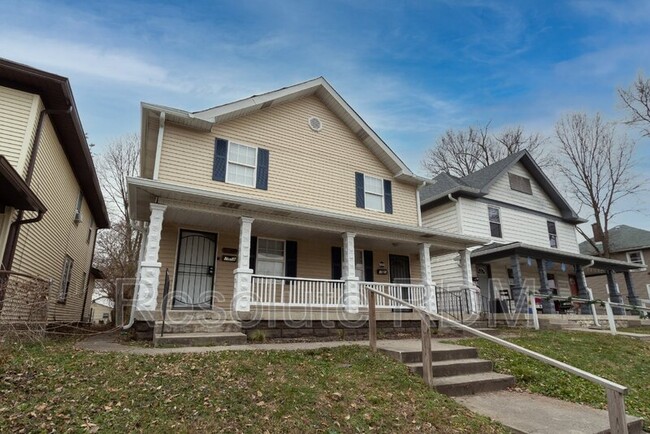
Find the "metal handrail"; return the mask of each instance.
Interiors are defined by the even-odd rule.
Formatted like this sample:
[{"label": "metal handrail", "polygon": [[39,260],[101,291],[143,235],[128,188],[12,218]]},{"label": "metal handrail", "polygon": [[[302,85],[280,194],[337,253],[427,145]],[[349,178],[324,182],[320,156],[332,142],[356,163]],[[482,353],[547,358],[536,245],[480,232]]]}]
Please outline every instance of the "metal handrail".
[{"label": "metal handrail", "polygon": [[425,352],[430,353],[430,332],[428,333],[429,342],[425,344],[425,317],[433,318],[439,321],[448,323],[467,332],[495,343],[580,377],[605,388],[607,393],[609,420],[612,433],[628,433],[625,411],[624,396],[628,393],[628,388],[624,386],[565,363],[475,329],[419,307],[400,299],[376,291],[371,288],[366,288],[370,292],[369,297],[370,319],[369,327],[375,329],[370,331],[370,347],[376,352],[376,319],[374,309],[374,293],[380,294],[418,312],[422,318],[422,327],[423,369],[425,380],[431,386],[433,376],[431,363],[425,364],[425,360],[431,360],[430,354],[425,358]]}]

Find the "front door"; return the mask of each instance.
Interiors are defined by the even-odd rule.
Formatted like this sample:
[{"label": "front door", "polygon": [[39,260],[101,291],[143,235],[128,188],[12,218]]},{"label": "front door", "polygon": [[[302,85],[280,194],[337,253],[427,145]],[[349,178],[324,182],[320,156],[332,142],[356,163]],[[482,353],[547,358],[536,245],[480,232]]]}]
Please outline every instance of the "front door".
[{"label": "front door", "polygon": [[[389,257],[389,264],[390,282],[398,284],[411,284],[410,268],[409,257],[401,255],[391,255]],[[406,301],[410,300],[408,288],[404,287],[402,289],[402,299]]]},{"label": "front door", "polygon": [[180,233],[176,267],[174,294],[172,307],[176,309],[210,309],[212,304],[212,296],[215,267],[215,257],[217,238],[217,234],[194,231],[181,230]]}]

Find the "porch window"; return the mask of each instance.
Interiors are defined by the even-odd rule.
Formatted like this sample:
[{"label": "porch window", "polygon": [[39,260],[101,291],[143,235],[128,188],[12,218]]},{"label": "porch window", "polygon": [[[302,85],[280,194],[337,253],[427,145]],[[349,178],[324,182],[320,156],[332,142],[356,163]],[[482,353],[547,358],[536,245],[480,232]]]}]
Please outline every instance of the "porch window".
[{"label": "porch window", "polygon": [[257,243],[256,265],[255,269],[257,274],[272,276],[285,276],[285,241],[270,239],[258,238]]},{"label": "porch window", "polygon": [[65,303],[67,298],[69,286],[70,286],[72,266],[74,261],[71,257],[66,255],[64,262],[62,275],[61,279],[60,286],[58,301],[60,303]]},{"label": "porch window", "polygon": [[355,274],[357,278],[359,278],[360,281],[364,281],[364,254],[363,250],[355,250]]},{"label": "porch window", "polygon": [[633,264],[645,265],[644,259],[643,255],[641,251],[630,251],[632,252],[627,252],[627,256],[628,262],[635,263]]},{"label": "porch window", "polygon": [[500,212],[499,208],[493,207],[488,207],[488,214],[489,218],[490,232],[492,237],[502,238],[502,231],[500,217]]},{"label": "porch window", "polygon": [[556,227],[555,222],[549,221],[547,221],[548,234],[549,238],[550,247],[553,248],[558,248],[558,241]]},{"label": "porch window", "polygon": [[364,184],[364,190],[365,208],[384,212],[384,183],[382,179],[377,178],[365,175]]},{"label": "porch window", "polygon": [[230,142],[228,152],[228,161],[226,173],[226,181],[230,183],[253,187],[255,186],[256,178],[257,156],[257,149],[253,147]]}]

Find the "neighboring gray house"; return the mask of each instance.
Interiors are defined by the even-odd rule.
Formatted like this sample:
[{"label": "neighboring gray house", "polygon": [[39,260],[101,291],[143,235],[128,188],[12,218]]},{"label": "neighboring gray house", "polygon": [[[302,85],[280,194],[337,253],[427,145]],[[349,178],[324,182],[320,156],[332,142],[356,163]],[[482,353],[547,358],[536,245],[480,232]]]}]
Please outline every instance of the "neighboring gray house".
[{"label": "neighboring gray house", "polygon": [[[650,231],[625,225],[620,225],[612,228],[608,231],[610,242],[610,258],[620,260],[643,266],[643,268],[632,270],[629,274],[638,296],[644,299],[650,299],[650,274],[646,266],[650,260]],[[586,276],[588,283],[594,290],[594,297],[603,299],[607,297],[607,276],[601,273]],[[581,253],[591,255],[599,254],[589,242],[585,241],[579,244]],[[602,248],[602,234],[594,227],[594,236],[592,240],[598,248]],[[621,289],[626,284],[624,275],[615,275],[614,279]]]},{"label": "neighboring gray house", "polygon": [[[481,288],[484,309],[512,310],[522,289],[549,290],[556,294],[586,296],[585,272],[587,267],[607,272],[626,272],[639,267],[625,261],[588,256],[580,253],[577,238],[576,225],[587,221],[580,218],[527,151],[521,151],[460,179],[444,172],[434,178],[434,183],[423,188],[420,192],[423,225],[465,236],[490,238],[492,243],[465,253],[443,255],[432,259],[432,271],[436,284],[451,289],[467,284],[469,271],[465,264],[471,262],[472,281]],[[545,303],[544,313],[552,313],[568,306],[557,303]]]}]

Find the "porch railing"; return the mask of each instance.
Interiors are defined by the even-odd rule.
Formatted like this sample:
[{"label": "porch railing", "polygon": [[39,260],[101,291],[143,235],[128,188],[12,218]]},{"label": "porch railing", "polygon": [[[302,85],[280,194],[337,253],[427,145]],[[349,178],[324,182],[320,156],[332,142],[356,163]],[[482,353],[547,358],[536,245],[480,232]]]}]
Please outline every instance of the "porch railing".
[{"label": "porch railing", "polygon": [[[360,282],[359,286],[360,298],[360,307],[368,307],[368,289],[377,293],[376,308],[388,308],[392,309],[404,307],[393,299],[391,297],[407,301],[417,306],[425,306],[426,294],[425,285],[407,284],[384,283],[366,282]],[[381,295],[386,293],[389,297],[385,297]]]},{"label": "porch railing", "polygon": [[339,280],[332,280],[256,275],[252,275],[251,306],[267,306],[271,307],[292,306],[335,307],[339,307],[343,305],[344,282]]}]

